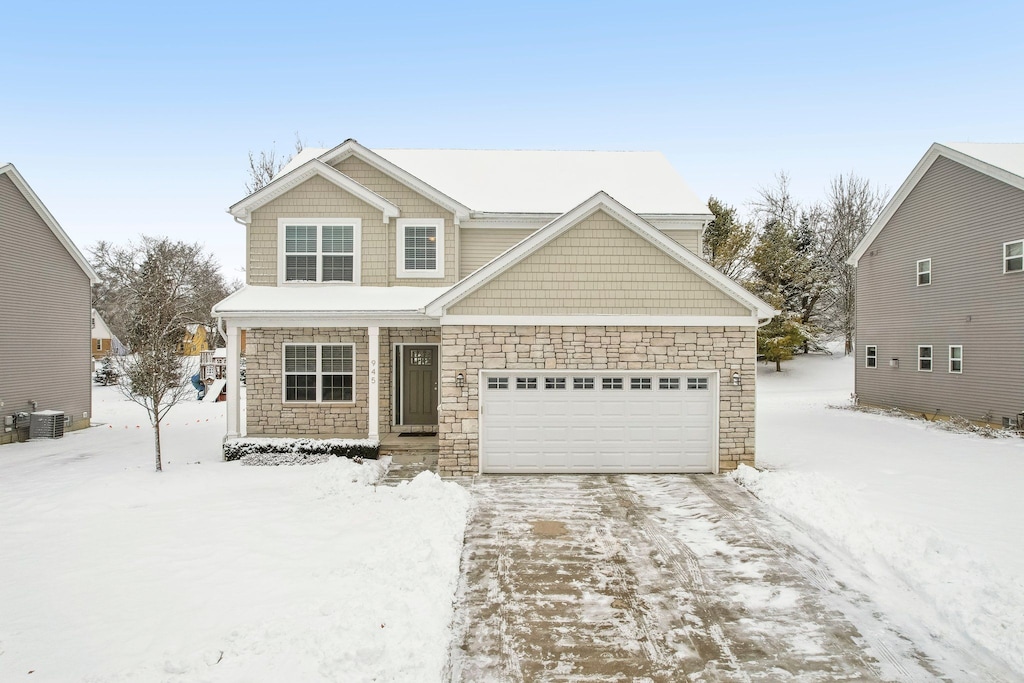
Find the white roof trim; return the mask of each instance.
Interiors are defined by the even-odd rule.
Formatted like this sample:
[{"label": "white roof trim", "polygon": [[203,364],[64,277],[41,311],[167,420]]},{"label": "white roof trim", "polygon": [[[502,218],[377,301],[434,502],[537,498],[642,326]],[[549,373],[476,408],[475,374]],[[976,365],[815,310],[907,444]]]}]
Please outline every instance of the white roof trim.
[{"label": "white roof trim", "polygon": [[327,164],[317,159],[313,159],[274,180],[264,187],[229,208],[229,213],[248,222],[253,211],[284,194],[316,175],[320,176],[352,194],[362,201],[382,211],[384,224],[400,215],[399,207]]},{"label": "white roof trim", "polygon": [[470,217],[471,210],[466,206],[362,145],[353,139],[349,139],[320,155],[317,160],[329,165],[337,163],[351,156],[355,156],[388,176],[412,189],[453,213],[457,224],[462,220]]},{"label": "white roof trim", "polygon": [[531,235],[461,281],[445,293],[426,305],[425,310],[429,315],[441,317],[446,309],[538,250],[572,227],[598,210],[603,210],[719,289],[755,312],[758,318],[771,318],[779,312],[760,299],[658,230],[606,193],[601,191]]},{"label": "white roof trim", "polygon": [[1024,178],[1016,174],[939,143],[933,143],[889,202],[847,260],[847,264],[857,266],[860,259],[868,250],[873,242],[919,182],[939,157],[945,157],[962,165],[1018,188],[1024,191]]},{"label": "white roof trim", "polygon": [[98,284],[100,280],[97,274],[54,217],[20,174],[13,164],[0,165],[0,175],[8,175],[17,188],[87,276],[92,284]]}]

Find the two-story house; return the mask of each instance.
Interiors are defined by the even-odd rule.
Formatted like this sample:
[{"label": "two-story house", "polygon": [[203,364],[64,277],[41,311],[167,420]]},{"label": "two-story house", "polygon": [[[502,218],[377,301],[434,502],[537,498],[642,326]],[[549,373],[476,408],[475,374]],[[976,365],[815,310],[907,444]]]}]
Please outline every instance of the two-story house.
[{"label": "two-story house", "polygon": [[857,267],[857,364],[854,387],[858,401],[866,405],[893,407],[928,416],[961,416],[977,422],[1015,425],[1024,408],[1024,315],[1017,306],[1024,296],[1024,144],[936,143],[929,149],[852,254],[849,263]]},{"label": "two-story house", "polygon": [[[426,430],[438,432],[439,471],[451,475],[491,472],[712,472],[754,462],[755,328],[776,311],[698,257],[703,230],[712,215],[660,153],[454,150],[371,150],[351,139],[330,150],[304,150],[273,182],[228,209],[247,230],[247,286],[213,308],[226,327],[228,358],[228,436],[369,437]],[[238,348],[242,329],[247,331],[247,408],[241,415],[238,386]]]},{"label": "two-story house", "polygon": [[51,411],[47,418],[52,423],[56,413],[63,413],[63,424],[55,424],[58,432],[90,426],[92,358],[86,346],[91,338],[91,285],[98,282],[96,274],[53,216],[14,166],[0,164],[0,242],[4,245],[0,250],[0,371],[0,444],[28,437],[32,413],[42,414]]}]

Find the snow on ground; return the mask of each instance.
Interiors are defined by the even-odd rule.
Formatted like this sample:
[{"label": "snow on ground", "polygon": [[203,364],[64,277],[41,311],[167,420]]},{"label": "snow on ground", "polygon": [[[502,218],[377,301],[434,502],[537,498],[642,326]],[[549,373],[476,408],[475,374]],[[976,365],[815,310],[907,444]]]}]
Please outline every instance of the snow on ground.
[{"label": "snow on ground", "polygon": [[986,439],[976,435],[949,433],[919,421],[832,408],[828,405],[849,405],[853,386],[853,358],[838,356],[799,356],[775,373],[772,367],[759,366],[757,433],[758,465],[765,473],[742,467],[735,478],[825,544],[829,544],[850,560],[848,567],[832,567],[854,586],[866,575],[874,585],[862,586],[897,621],[926,635],[934,633],[974,648],[983,648],[1024,675],[1024,501],[1024,441],[1017,439]]},{"label": "snow on ground", "polygon": [[164,473],[153,472],[152,432],[141,409],[123,400],[115,387],[94,388],[94,422],[106,423],[56,440],[3,446],[0,456],[0,681],[238,681],[242,680],[415,681],[438,677],[444,666],[469,497],[462,488],[428,473],[396,488],[365,484],[381,475],[376,463],[357,465],[343,459],[305,467],[248,467],[221,461],[219,448],[224,430],[225,405],[188,401],[170,411],[163,433]]}]

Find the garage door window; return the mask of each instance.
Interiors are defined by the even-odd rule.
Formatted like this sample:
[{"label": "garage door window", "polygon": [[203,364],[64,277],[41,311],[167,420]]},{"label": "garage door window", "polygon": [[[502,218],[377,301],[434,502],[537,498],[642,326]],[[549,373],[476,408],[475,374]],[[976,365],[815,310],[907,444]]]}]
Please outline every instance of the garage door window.
[{"label": "garage door window", "polygon": [[595,382],[593,377],[577,377],[573,379],[573,390],[591,390],[595,388]]},{"label": "garage door window", "polygon": [[566,378],[550,378],[545,378],[545,384],[544,388],[547,390],[553,390],[566,389]]},{"label": "garage door window", "polygon": [[489,377],[488,380],[488,389],[508,389],[509,381],[507,377]]},{"label": "garage door window", "polygon": [[687,390],[708,390],[708,379],[704,377],[689,377],[687,380]]},{"label": "garage door window", "polygon": [[623,389],[623,378],[602,378],[602,389],[609,390],[619,390]]},{"label": "garage door window", "polygon": [[537,378],[529,377],[531,378],[518,377],[516,380],[516,390],[530,390],[537,389]]},{"label": "garage door window", "polygon": [[680,390],[680,378],[659,378],[659,390]]},{"label": "garage door window", "polygon": [[652,378],[631,378],[630,386],[631,390],[648,390],[652,389]]}]

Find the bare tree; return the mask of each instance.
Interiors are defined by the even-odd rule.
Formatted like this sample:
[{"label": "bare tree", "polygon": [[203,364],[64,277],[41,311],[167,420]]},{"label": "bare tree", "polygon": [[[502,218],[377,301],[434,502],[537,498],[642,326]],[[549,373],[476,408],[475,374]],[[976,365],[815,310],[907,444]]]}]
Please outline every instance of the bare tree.
[{"label": "bare tree", "polygon": [[830,287],[826,304],[835,329],[844,335],[846,355],[853,352],[856,323],[856,271],[846,261],[886,203],[887,193],[876,187],[868,180],[850,173],[837,175],[831,180],[824,208],[824,219],[825,231],[822,242],[825,261],[829,270]]},{"label": "bare tree", "polygon": [[157,472],[162,470],[160,424],[171,408],[191,393],[188,381],[189,369],[184,358],[176,354],[178,345],[182,342],[188,325],[195,322],[206,324],[209,320],[211,306],[227,294],[216,259],[200,245],[143,236],[140,243],[118,247],[102,242],[93,249],[93,263],[102,280],[100,301],[112,315],[108,322],[131,353],[116,360],[121,378],[119,386],[126,397],[146,409],[154,432]]},{"label": "bare tree", "polygon": [[275,146],[268,151],[260,151],[258,155],[250,150],[248,154],[249,167],[247,172],[249,180],[245,183],[246,193],[251,194],[263,188],[273,180],[290,160],[303,151],[305,144],[297,131],[295,135],[294,152],[285,159],[278,159]]}]

